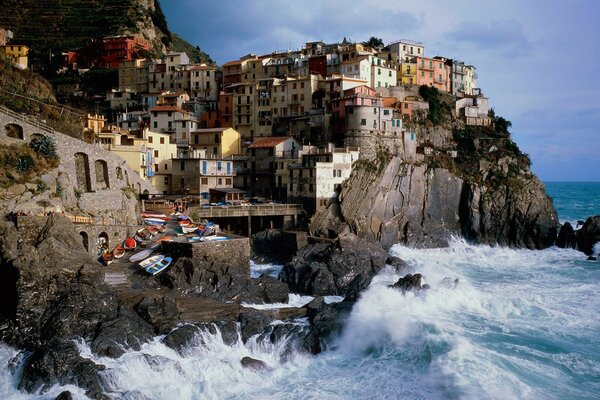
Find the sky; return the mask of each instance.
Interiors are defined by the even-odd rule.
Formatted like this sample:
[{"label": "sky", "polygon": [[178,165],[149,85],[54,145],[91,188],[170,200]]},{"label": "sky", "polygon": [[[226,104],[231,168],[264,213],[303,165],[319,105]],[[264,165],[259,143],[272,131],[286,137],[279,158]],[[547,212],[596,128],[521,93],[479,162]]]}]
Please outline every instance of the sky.
[{"label": "sky", "polygon": [[498,115],[512,121],[511,135],[519,147],[531,157],[533,170],[543,181],[600,181],[600,8],[600,0],[458,0],[450,1],[358,0],[305,1],[273,0],[160,0],[171,30],[209,54],[220,65],[249,53],[264,54],[277,50],[300,49],[306,41],[340,42],[344,37],[357,42],[364,41],[373,36],[382,38],[385,44],[402,38],[425,42],[425,56],[442,56],[459,59],[476,66],[479,79],[477,83]]}]

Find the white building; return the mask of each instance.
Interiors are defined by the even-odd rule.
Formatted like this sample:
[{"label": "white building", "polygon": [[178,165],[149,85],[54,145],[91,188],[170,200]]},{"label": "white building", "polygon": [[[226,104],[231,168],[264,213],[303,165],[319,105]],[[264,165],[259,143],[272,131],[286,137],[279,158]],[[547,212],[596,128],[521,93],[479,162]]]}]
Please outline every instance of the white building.
[{"label": "white building", "polygon": [[388,46],[393,56],[394,61],[399,62],[405,62],[409,59],[418,56],[423,57],[425,54],[425,48],[424,43],[410,40],[403,39],[390,43]]}]

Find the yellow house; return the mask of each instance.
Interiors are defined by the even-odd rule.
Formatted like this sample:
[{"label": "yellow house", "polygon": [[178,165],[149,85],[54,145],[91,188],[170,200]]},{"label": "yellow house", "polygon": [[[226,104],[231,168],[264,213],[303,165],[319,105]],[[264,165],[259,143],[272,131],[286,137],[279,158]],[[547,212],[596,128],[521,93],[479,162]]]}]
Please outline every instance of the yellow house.
[{"label": "yellow house", "polygon": [[88,114],[86,115],[84,131],[91,132],[95,134],[99,134],[103,130],[105,126],[106,120],[102,115],[93,114]]},{"label": "yellow house", "polygon": [[6,56],[12,60],[13,64],[19,68],[24,69],[28,69],[28,56],[29,48],[24,45],[20,45],[10,44],[8,45],[0,46],[3,52]]},{"label": "yellow house", "polygon": [[399,85],[406,84],[417,84],[417,65],[416,58],[410,58],[410,59],[403,61],[400,65],[397,76],[398,83]]},{"label": "yellow house", "polygon": [[222,158],[241,153],[241,136],[239,132],[232,128],[209,128],[207,129],[200,129],[191,133],[191,138],[190,145],[194,148],[205,149],[208,158]]}]

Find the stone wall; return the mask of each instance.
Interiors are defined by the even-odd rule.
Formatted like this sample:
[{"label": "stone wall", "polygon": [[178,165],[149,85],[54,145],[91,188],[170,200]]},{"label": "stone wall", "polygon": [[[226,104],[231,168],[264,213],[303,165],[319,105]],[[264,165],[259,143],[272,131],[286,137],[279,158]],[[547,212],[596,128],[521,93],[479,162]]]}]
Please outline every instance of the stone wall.
[{"label": "stone wall", "polygon": [[[0,144],[29,143],[35,135],[48,135],[55,139],[60,161],[58,168],[41,177],[50,189],[49,193],[60,193],[60,196],[41,196],[24,198],[27,188],[18,188],[11,199],[5,198],[4,208],[8,211],[44,211],[36,203],[43,199],[50,202],[52,211],[77,210],[96,215],[111,215],[116,222],[125,217],[131,220],[135,219],[137,208],[136,193],[157,193],[150,183],[144,180],[118,156],[104,149],[99,144],[90,144],[55,131],[40,122],[12,112],[0,107]],[[12,130],[7,130],[6,126],[14,127],[16,125],[23,130],[22,140],[7,135]]]}]

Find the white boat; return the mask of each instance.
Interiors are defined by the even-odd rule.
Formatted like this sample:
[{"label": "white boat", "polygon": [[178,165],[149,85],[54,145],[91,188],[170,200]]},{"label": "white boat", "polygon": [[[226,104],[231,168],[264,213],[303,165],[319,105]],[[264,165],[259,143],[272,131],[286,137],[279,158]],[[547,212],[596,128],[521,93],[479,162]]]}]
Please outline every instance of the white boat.
[{"label": "white boat", "polygon": [[144,223],[145,223],[149,225],[162,225],[166,224],[167,221],[164,220],[160,218],[145,218],[143,219]]},{"label": "white boat", "polygon": [[140,267],[145,268],[154,264],[159,261],[160,261],[165,258],[165,255],[160,254],[156,254],[158,255],[155,255],[146,259],[139,263]]},{"label": "white boat", "polygon": [[190,233],[194,232],[199,228],[195,225],[190,225],[186,226],[184,225],[180,225],[180,227],[183,233]]},{"label": "white boat", "polygon": [[131,256],[129,259],[132,262],[138,262],[150,256],[153,251],[153,249],[147,249],[142,251],[141,251]]},{"label": "white boat", "polygon": [[146,271],[152,275],[154,276],[155,275],[161,272],[165,269],[171,264],[172,260],[173,259],[169,257],[165,257],[165,258],[155,263],[150,266],[146,267]]},{"label": "white boat", "polygon": [[230,239],[228,237],[220,236],[204,236],[203,238],[202,236],[202,241],[225,241]]}]

